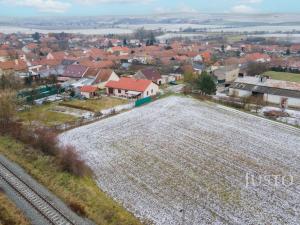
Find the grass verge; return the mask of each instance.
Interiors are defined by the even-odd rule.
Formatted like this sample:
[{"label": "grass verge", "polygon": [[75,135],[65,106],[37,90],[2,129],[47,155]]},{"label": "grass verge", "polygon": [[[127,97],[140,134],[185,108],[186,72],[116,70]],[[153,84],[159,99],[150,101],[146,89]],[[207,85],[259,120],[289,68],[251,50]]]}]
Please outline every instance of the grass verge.
[{"label": "grass verge", "polygon": [[45,186],[60,198],[67,204],[72,207],[80,208],[89,219],[100,225],[137,225],[141,224],[134,216],[100,190],[95,182],[92,178],[88,177],[79,178],[68,173],[60,170],[56,158],[51,156],[47,156],[36,150],[27,147],[11,138],[0,136],[0,154],[4,155],[11,160],[17,163],[39,182]]},{"label": "grass verge", "polygon": [[14,203],[10,201],[6,195],[0,190],[0,225],[30,225],[30,223],[25,217],[21,211],[16,207]]}]

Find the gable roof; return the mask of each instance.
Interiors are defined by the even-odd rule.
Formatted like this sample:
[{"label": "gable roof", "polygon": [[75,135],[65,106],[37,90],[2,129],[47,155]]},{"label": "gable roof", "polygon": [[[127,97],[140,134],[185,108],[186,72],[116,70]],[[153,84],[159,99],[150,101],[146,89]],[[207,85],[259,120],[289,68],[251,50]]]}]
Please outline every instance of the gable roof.
[{"label": "gable roof", "polygon": [[63,60],[67,55],[65,52],[61,51],[57,52],[52,52],[47,55],[51,54],[52,57],[57,60]]},{"label": "gable roof", "polygon": [[99,74],[97,78],[97,81],[105,82],[108,81],[108,80],[113,72],[113,70],[107,69],[102,69]]},{"label": "gable roof", "polygon": [[80,65],[70,65],[68,66],[67,66],[64,72],[63,76],[66,77],[77,78],[81,78],[87,70],[88,68],[84,66]]},{"label": "gable roof", "polygon": [[10,60],[12,61],[0,62],[0,69],[5,70],[11,70],[20,71],[27,70],[28,67],[27,66],[26,62],[25,62],[22,60]]},{"label": "gable roof", "polygon": [[99,68],[90,68],[92,67],[88,68],[88,69],[84,75],[84,77],[97,77],[97,76],[101,69]]},{"label": "gable roof", "polygon": [[144,75],[147,80],[158,81],[156,80],[161,79],[161,74],[158,72],[159,71],[153,68],[147,68],[140,71],[143,75]]},{"label": "gable roof", "polygon": [[83,86],[80,88],[80,92],[85,92],[92,93],[97,91],[98,89],[98,87],[89,85],[85,85],[87,86]]},{"label": "gable roof", "polygon": [[105,87],[117,89],[128,90],[133,91],[144,92],[152,82],[153,81],[140,79],[127,78],[123,77],[118,81],[109,81],[105,86]]}]

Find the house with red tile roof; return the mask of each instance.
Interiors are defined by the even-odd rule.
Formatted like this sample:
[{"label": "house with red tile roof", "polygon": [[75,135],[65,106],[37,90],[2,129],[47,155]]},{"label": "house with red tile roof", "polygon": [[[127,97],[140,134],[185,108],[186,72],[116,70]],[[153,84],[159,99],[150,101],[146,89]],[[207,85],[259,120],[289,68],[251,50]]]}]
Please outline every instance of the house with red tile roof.
[{"label": "house with red tile roof", "polygon": [[106,54],[107,54],[104,50],[96,48],[93,48],[89,49],[86,53],[87,56],[92,58],[93,60],[97,60],[105,58]]},{"label": "house with red tile roof", "polygon": [[127,47],[115,46],[117,47],[112,47],[107,50],[109,52],[113,54],[124,55],[128,55],[130,53],[130,49]]},{"label": "house with red tile roof", "polygon": [[250,53],[252,54],[248,54],[244,57],[246,58],[248,62],[263,62],[261,63],[269,62],[271,61],[271,57],[269,55],[261,53]]},{"label": "house with red tile roof", "polygon": [[154,83],[150,80],[141,79],[137,79],[125,77],[123,77],[118,81],[110,81],[105,85],[107,94],[110,95],[127,98],[132,98],[136,99],[148,97],[157,95],[159,89],[158,85]]},{"label": "house with red tile roof", "polygon": [[28,66],[27,66],[26,62],[25,62],[21,60],[10,60],[12,61],[0,62],[0,71],[7,71],[11,70],[14,71],[23,72],[28,70]]},{"label": "house with red tile roof", "polygon": [[113,68],[115,66],[114,62],[109,60],[99,61],[92,61],[86,58],[84,59],[78,60],[80,65],[87,66],[85,67],[98,68]]},{"label": "house with red tile roof", "polygon": [[8,60],[9,58],[9,52],[6,50],[0,50],[0,62],[3,62]]},{"label": "house with red tile roof", "polygon": [[62,51],[58,51],[60,52],[51,52],[47,55],[47,59],[50,60],[63,60],[67,55],[68,54]]},{"label": "house with red tile roof", "polygon": [[90,99],[88,98],[92,98],[98,95],[97,91],[98,92],[99,91],[98,87],[97,87],[90,85],[85,85],[87,86],[82,86],[80,89],[80,91],[81,95],[82,95],[87,98]]}]

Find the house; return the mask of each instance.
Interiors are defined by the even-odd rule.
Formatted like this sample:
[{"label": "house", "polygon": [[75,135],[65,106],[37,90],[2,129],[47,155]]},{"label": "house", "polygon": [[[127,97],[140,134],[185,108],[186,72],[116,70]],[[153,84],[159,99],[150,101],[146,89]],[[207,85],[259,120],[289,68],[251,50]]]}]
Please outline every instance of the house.
[{"label": "house", "polygon": [[224,84],[226,85],[231,83],[237,79],[239,75],[240,70],[239,67],[233,66],[223,66],[225,67],[221,67],[213,71],[213,74],[216,79],[217,79],[219,85],[220,84]]},{"label": "house", "polygon": [[28,67],[26,63],[27,62],[25,62],[21,60],[9,60],[11,61],[0,62],[0,72],[8,71],[12,71],[23,72],[28,71]]},{"label": "house", "polygon": [[203,61],[203,59],[201,55],[199,54],[197,55],[193,58],[194,63],[195,62],[199,62],[202,63]]},{"label": "house", "polygon": [[98,95],[98,87],[93,86],[89,85],[85,85],[87,86],[82,86],[80,89],[80,91],[81,95],[82,95],[87,98],[92,98]]},{"label": "house", "polygon": [[248,76],[242,77],[244,78],[239,78],[230,86],[229,91],[229,95],[239,97],[244,97],[255,96],[260,98],[266,102],[274,104],[282,104],[283,101],[287,102],[288,106],[300,108],[300,83],[285,81],[269,79],[267,77],[259,76],[252,77]]},{"label": "house", "polygon": [[9,60],[10,56],[8,51],[6,50],[0,50],[0,62],[4,62]]},{"label": "house", "polygon": [[89,68],[81,65],[70,65],[68,66],[67,66],[62,76],[62,77],[67,78],[71,78],[79,80],[81,78],[82,78],[87,71],[88,69]]},{"label": "house", "polygon": [[199,62],[193,62],[192,67],[193,65],[193,69],[196,73],[201,74],[203,70],[204,72],[205,68],[205,65]]},{"label": "house", "polygon": [[128,55],[130,53],[130,49],[126,47],[116,46],[114,47],[112,47],[108,49],[108,52],[113,54],[122,55],[120,56],[124,55]]},{"label": "house", "polygon": [[159,89],[158,85],[151,81],[152,80],[138,79],[130,78],[126,77],[122,77],[119,81],[110,81],[105,85],[107,94],[110,95],[114,95],[119,97],[130,98],[138,99],[143,98],[150,96],[154,96],[158,93]]},{"label": "house", "polygon": [[93,84],[98,86],[98,88],[103,89],[105,89],[105,84],[109,81],[117,81],[120,79],[119,77],[113,70],[109,69],[93,68],[89,68],[85,74],[84,73],[84,78],[89,78],[94,79],[94,80]]},{"label": "house", "polygon": [[252,53],[245,56],[245,57],[248,62],[259,62],[264,63],[269,62],[271,61],[271,57],[269,55],[261,53]]},{"label": "house", "polygon": [[136,79],[145,79],[150,80],[155,83],[159,85],[163,84],[163,80],[159,71],[154,68],[148,68],[140,70],[134,75],[135,80]]},{"label": "house", "polygon": [[61,61],[67,57],[67,54],[65,52],[61,51],[59,52],[50,52],[47,56],[46,58],[49,60],[59,60]]}]

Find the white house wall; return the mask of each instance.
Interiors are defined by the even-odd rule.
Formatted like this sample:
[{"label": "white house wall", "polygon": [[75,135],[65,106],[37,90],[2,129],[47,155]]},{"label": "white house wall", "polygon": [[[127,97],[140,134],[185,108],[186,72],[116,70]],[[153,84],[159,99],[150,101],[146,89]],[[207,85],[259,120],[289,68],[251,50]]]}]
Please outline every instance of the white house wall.
[{"label": "white house wall", "polygon": [[[142,97],[144,98],[149,96],[153,96],[157,94],[159,90],[159,89],[158,85],[157,85],[153,83],[152,82],[144,92],[143,91]],[[151,91],[152,89],[153,91],[153,92]],[[148,91],[148,95],[147,93]]]},{"label": "white house wall", "polygon": [[230,96],[243,97],[248,97],[252,95],[252,92],[250,91],[236,89],[230,88],[229,90],[229,94]]},{"label": "white house wall", "polygon": [[[275,104],[280,104],[282,99],[285,96],[281,96],[275,95],[265,94],[264,96],[264,100],[267,102]],[[286,97],[288,99],[287,104],[288,102],[288,106],[300,108],[300,98],[296,98]]]}]

